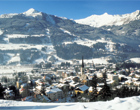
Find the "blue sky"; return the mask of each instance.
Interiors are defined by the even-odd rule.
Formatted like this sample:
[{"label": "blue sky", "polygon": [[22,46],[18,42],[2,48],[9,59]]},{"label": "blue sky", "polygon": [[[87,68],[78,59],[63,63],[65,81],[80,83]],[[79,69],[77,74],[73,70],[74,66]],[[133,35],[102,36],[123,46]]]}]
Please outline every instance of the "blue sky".
[{"label": "blue sky", "polygon": [[140,0],[0,0],[0,14],[17,13],[21,13],[27,11],[28,9],[33,8],[39,11],[54,15],[60,16],[61,17],[65,17],[71,19],[79,19],[87,17],[94,14],[100,15],[106,12],[109,14],[121,14],[130,13],[140,9]]}]

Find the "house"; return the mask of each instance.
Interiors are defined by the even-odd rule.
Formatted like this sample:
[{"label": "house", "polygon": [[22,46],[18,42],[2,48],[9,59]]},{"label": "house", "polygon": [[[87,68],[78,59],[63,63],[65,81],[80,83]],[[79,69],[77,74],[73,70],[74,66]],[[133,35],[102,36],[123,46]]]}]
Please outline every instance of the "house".
[{"label": "house", "polygon": [[84,85],[80,86],[75,89],[75,94],[79,94],[80,92],[80,94],[87,93],[89,88],[88,86]]},{"label": "house", "polygon": [[60,76],[61,77],[62,77],[62,73],[65,73],[65,70],[57,70],[56,74]]},{"label": "house", "polygon": [[63,78],[66,78],[70,76],[70,72],[66,71],[67,72],[63,72],[62,75]]},{"label": "house", "polygon": [[22,84],[20,90],[19,88],[19,92],[22,97],[26,97],[29,96],[30,93],[29,88],[27,83],[23,83],[25,84]]},{"label": "house", "polygon": [[117,82],[118,82],[119,78],[118,79],[118,75],[111,74],[107,74],[107,78],[111,80],[113,80]]},{"label": "house", "polygon": [[46,87],[45,93],[48,98],[52,101],[55,101],[61,98],[63,98],[63,91],[61,89],[54,87],[48,87],[47,89]]},{"label": "house", "polygon": [[97,94],[99,94],[99,93],[102,89],[102,87],[98,87],[96,88],[97,90]]},{"label": "house", "polygon": [[97,70],[93,68],[89,68],[88,71],[88,73],[93,73]]},{"label": "house", "polygon": [[23,82],[23,81],[19,79],[16,83],[17,90],[18,88],[19,90],[19,88]]},{"label": "house", "polygon": [[46,96],[43,94],[35,94],[34,97],[33,101],[38,102],[50,102],[50,99]]},{"label": "house", "polygon": [[27,87],[27,83],[23,83],[20,87],[21,87],[19,90],[19,92],[21,95],[23,91],[24,93],[24,91]]},{"label": "house", "polygon": [[125,81],[125,84],[130,85],[128,86],[133,85],[133,81],[129,79],[130,80]]},{"label": "house", "polygon": [[98,78],[102,78],[103,77],[103,73],[100,73],[100,72],[96,74]]},{"label": "house", "polygon": [[104,85],[104,83],[97,83],[97,87],[103,87]]},{"label": "house", "polygon": [[93,91],[93,87],[91,85],[88,90],[89,93],[92,93]]},{"label": "house", "polygon": [[77,82],[76,84],[74,81],[69,83],[70,87],[72,90],[78,87],[84,85],[82,84]]},{"label": "house", "polygon": [[23,98],[20,100],[25,101],[32,102],[33,100],[33,96],[28,96]]},{"label": "house", "polygon": [[35,89],[39,91],[41,91],[43,87],[41,86],[36,86]]},{"label": "house", "polygon": [[69,84],[63,84],[61,83],[57,85],[58,88],[62,90],[68,90],[69,88]]},{"label": "house", "polygon": [[7,89],[3,92],[5,100],[6,99],[10,99],[10,100],[14,99],[15,95],[16,94],[12,91],[14,90],[9,90],[9,88]]},{"label": "house", "polygon": [[35,82],[37,86],[41,86],[43,83],[44,85],[44,83],[43,79],[39,79],[35,81]]}]

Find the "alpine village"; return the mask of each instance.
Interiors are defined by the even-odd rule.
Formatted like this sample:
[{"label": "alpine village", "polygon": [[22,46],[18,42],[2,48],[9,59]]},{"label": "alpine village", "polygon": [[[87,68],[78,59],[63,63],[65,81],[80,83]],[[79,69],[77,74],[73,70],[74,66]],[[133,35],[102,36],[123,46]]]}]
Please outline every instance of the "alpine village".
[{"label": "alpine village", "polygon": [[[62,62],[60,65],[56,64],[49,63],[45,64],[44,63],[33,65],[32,68],[27,71],[19,71],[21,72],[13,71],[11,74],[10,72],[6,74],[5,75],[1,74],[0,93],[0,99],[13,100],[23,101],[42,102],[83,102],[104,101],[114,99],[115,97],[119,97],[124,98],[122,97],[136,96],[140,94],[139,85],[140,87],[140,65],[129,62],[113,64],[94,64],[94,62],[90,63],[86,63],[83,56],[82,55],[81,64],[80,61],[72,60],[72,64],[68,62]],[[8,68],[12,69],[12,65],[11,67],[1,66],[1,68],[3,68],[8,69]],[[27,65],[26,68],[31,68],[31,66]]]}]

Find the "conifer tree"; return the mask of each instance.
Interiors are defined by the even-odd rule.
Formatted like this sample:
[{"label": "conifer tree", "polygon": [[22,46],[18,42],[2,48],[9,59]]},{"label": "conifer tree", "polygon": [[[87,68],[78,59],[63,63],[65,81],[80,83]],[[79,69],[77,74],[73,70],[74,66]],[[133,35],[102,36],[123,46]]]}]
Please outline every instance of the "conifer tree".
[{"label": "conifer tree", "polygon": [[93,89],[93,92],[88,95],[90,95],[90,99],[93,101],[95,101],[97,96],[97,77],[95,73],[90,83],[90,87],[91,85]]},{"label": "conifer tree", "polygon": [[95,90],[97,86],[97,77],[95,73],[90,83],[91,87],[92,86]]},{"label": "conifer tree", "polygon": [[104,85],[101,91],[100,92],[100,98],[103,98],[101,99],[106,100],[110,97],[111,97],[111,92],[110,87],[107,85],[106,80],[107,76],[106,73],[106,69],[104,74],[103,72]]}]

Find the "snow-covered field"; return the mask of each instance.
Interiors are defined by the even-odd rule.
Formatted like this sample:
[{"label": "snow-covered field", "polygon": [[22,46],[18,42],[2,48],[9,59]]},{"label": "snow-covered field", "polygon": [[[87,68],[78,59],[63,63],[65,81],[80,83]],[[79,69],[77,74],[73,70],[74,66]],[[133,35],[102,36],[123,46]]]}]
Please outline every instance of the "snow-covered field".
[{"label": "snow-covered field", "polygon": [[[0,50],[13,50],[24,49],[22,50],[34,48],[40,49],[46,45],[37,45],[23,44],[1,44],[0,46]],[[49,45],[49,44],[48,43],[48,45]]]},{"label": "snow-covered field", "polygon": [[[95,58],[89,59],[84,59],[84,62],[89,63],[93,63],[94,61],[94,64],[108,64],[109,62],[108,63],[107,58],[103,57],[99,58]],[[54,63],[57,64],[61,64],[61,62],[70,62],[72,65],[72,60],[66,60],[61,58],[56,55],[53,56],[58,59],[58,61]],[[82,62],[82,60],[75,59],[78,61],[79,61],[80,65]]]},{"label": "snow-covered field", "polygon": [[34,68],[30,65],[24,66],[18,65],[14,65],[16,66],[0,66],[0,75],[3,74],[3,75],[7,75],[8,73],[8,75],[16,72],[32,72],[30,71]]},{"label": "snow-covered field", "polygon": [[140,63],[140,58],[131,58],[130,60],[135,62],[136,63]]},{"label": "snow-covered field", "polygon": [[133,96],[135,97],[124,98],[120,98],[116,97],[114,100],[108,101],[104,102],[106,101],[93,102],[85,103],[39,103],[27,102],[11,101],[4,100],[0,100],[0,109],[39,109],[56,110],[140,110],[140,96]]}]

